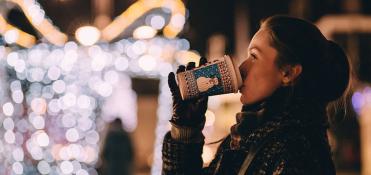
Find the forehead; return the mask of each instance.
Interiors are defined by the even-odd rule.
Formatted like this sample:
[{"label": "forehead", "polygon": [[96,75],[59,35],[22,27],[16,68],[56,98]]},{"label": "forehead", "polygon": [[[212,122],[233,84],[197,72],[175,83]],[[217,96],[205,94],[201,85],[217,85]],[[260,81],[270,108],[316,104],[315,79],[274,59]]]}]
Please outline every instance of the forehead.
[{"label": "forehead", "polygon": [[270,35],[268,30],[266,29],[259,29],[259,31],[255,33],[255,34],[252,39],[250,43],[249,48],[253,48],[254,47],[259,49],[260,50],[267,47],[271,47],[272,49],[270,42]]},{"label": "forehead", "polygon": [[263,62],[271,62],[273,63],[277,58],[278,52],[271,44],[271,37],[269,31],[265,29],[260,29],[254,36],[251,41],[249,47],[248,52],[256,52]]}]

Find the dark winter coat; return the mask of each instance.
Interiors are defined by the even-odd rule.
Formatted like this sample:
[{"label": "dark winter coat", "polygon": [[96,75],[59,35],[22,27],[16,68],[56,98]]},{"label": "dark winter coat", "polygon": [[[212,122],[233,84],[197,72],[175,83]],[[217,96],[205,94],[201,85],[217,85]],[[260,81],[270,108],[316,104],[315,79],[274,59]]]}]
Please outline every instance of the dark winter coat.
[{"label": "dark winter coat", "polygon": [[208,167],[202,167],[203,164],[201,156],[204,142],[194,143],[183,143],[175,140],[171,137],[170,132],[164,138],[162,154],[163,156],[163,175],[168,175],[172,174],[177,175],[185,174],[194,175],[232,175],[237,174],[249,151],[252,146],[262,144],[262,140],[268,140],[256,155],[245,174],[254,175],[276,174],[289,175],[294,174],[321,175],[334,175],[335,171],[331,156],[327,135],[327,123],[324,106],[319,104],[297,101],[296,103],[286,107],[278,105],[274,108],[266,111],[261,117],[245,111],[239,113],[237,119],[238,123],[232,127],[230,135],[221,143],[213,160]]}]

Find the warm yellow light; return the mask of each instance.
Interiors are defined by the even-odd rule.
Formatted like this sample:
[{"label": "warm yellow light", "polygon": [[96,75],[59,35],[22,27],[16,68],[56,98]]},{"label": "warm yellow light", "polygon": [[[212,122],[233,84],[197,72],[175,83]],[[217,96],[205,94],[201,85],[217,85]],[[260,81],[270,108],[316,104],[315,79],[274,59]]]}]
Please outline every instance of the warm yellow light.
[{"label": "warm yellow light", "polygon": [[2,17],[4,16],[0,15],[0,32],[3,36],[4,34],[4,38],[7,43],[14,43],[14,42],[20,45],[21,46],[29,48],[30,47],[35,44],[36,40],[37,39],[33,36],[20,30],[17,28],[7,23],[7,21]]},{"label": "warm yellow light", "polygon": [[165,28],[164,26],[163,32],[164,36],[168,38],[175,38],[178,32],[178,31],[175,30],[175,28],[173,28],[170,26],[166,26]]},{"label": "warm yellow light", "polygon": [[156,34],[157,32],[158,31],[149,26],[140,26],[142,27],[138,27],[133,33],[133,37],[137,39],[148,39],[153,38]]},{"label": "warm yellow light", "polygon": [[145,14],[149,11],[156,8],[162,8],[169,9],[172,15],[171,19],[172,19],[170,23],[164,27],[161,21],[153,27],[158,28],[163,28],[164,32],[164,36],[169,38],[173,38],[182,30],[185,20],[184,16],[186,10],[184,4],[181,0],[158,0],[154,1],[142,0],[138,0],[125,11],[120,15],[113,20],[108,26],[103,29],[102,34],[102,39],[108,41],[112,40],[118,36],[128,27]]},{"label": "warm yellow light", "polygon": [[195,62],[197,67],[198,65],[198,63],[201,56],[197,53],[194,51],[180,51],[175,54],[175,59],[181,64],[187,64],[189,62]]},{"label": "warm yellow light", "polygon": [[78,42],[79,41],[82,45],[86,45],[87,46],[95,44],[99,39],[100,37],[100,32],[96,27],[90,26],[84,26],[79,28],[78,28],[75,33],[75,36]]},{"label": "warm yellow light", "polygon": [[[16,0],[8,0],[15,3],[22,9],[22,10],[26,16],[29,22],[50,42],[56,45],[63,45],[67,40],[67,35],[63,33],[47,19],[46,19],[44,15],[45,12],[37,5],[33,2],[32,1]],[[30,40],[23,40],[21,41],[25,44],[29,44]]]}]

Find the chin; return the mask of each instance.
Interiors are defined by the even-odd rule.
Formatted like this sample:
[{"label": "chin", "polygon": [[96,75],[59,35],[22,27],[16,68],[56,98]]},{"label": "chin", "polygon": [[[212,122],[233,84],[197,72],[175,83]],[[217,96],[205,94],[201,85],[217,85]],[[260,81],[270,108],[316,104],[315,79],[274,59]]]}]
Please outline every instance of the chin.
[{"label": "chin", "polygon": [[244,105],[248,104],[248,102],[242,94],[241,93],[240,102]]},{"label": "chin", "polygon": [[257,102],[258,101],[251,100],[250,98],[250,100],[246,98],[246,96],[241,95],[240,100],[240,102],[244,105],[251,105]]}]

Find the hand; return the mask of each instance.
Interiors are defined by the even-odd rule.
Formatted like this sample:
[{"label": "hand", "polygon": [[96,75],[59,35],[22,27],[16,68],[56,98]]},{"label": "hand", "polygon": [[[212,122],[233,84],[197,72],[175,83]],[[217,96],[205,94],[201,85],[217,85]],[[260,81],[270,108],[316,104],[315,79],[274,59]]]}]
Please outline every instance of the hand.
[{"label": "hand", "polygon": [[[187,100],[182,100],[178,85],[177,84],[175,79],[175,75],[172,71],[168,77],[168,83],[170,90],[172,94],[173,104],[173,112],[172,117],[170,121],[175,124],[179,126],[194,127],[198,127],[203,128],[205,123],[205,114],[207,107],[208,97],[203,97]],[[186,70],[190,70],[195,68],[195,62],[189,62],[186,67],[182,65],[178,67],[177,74]],[[207,60],[203,56],[200,60],[200,66],[206,64]]]}]

